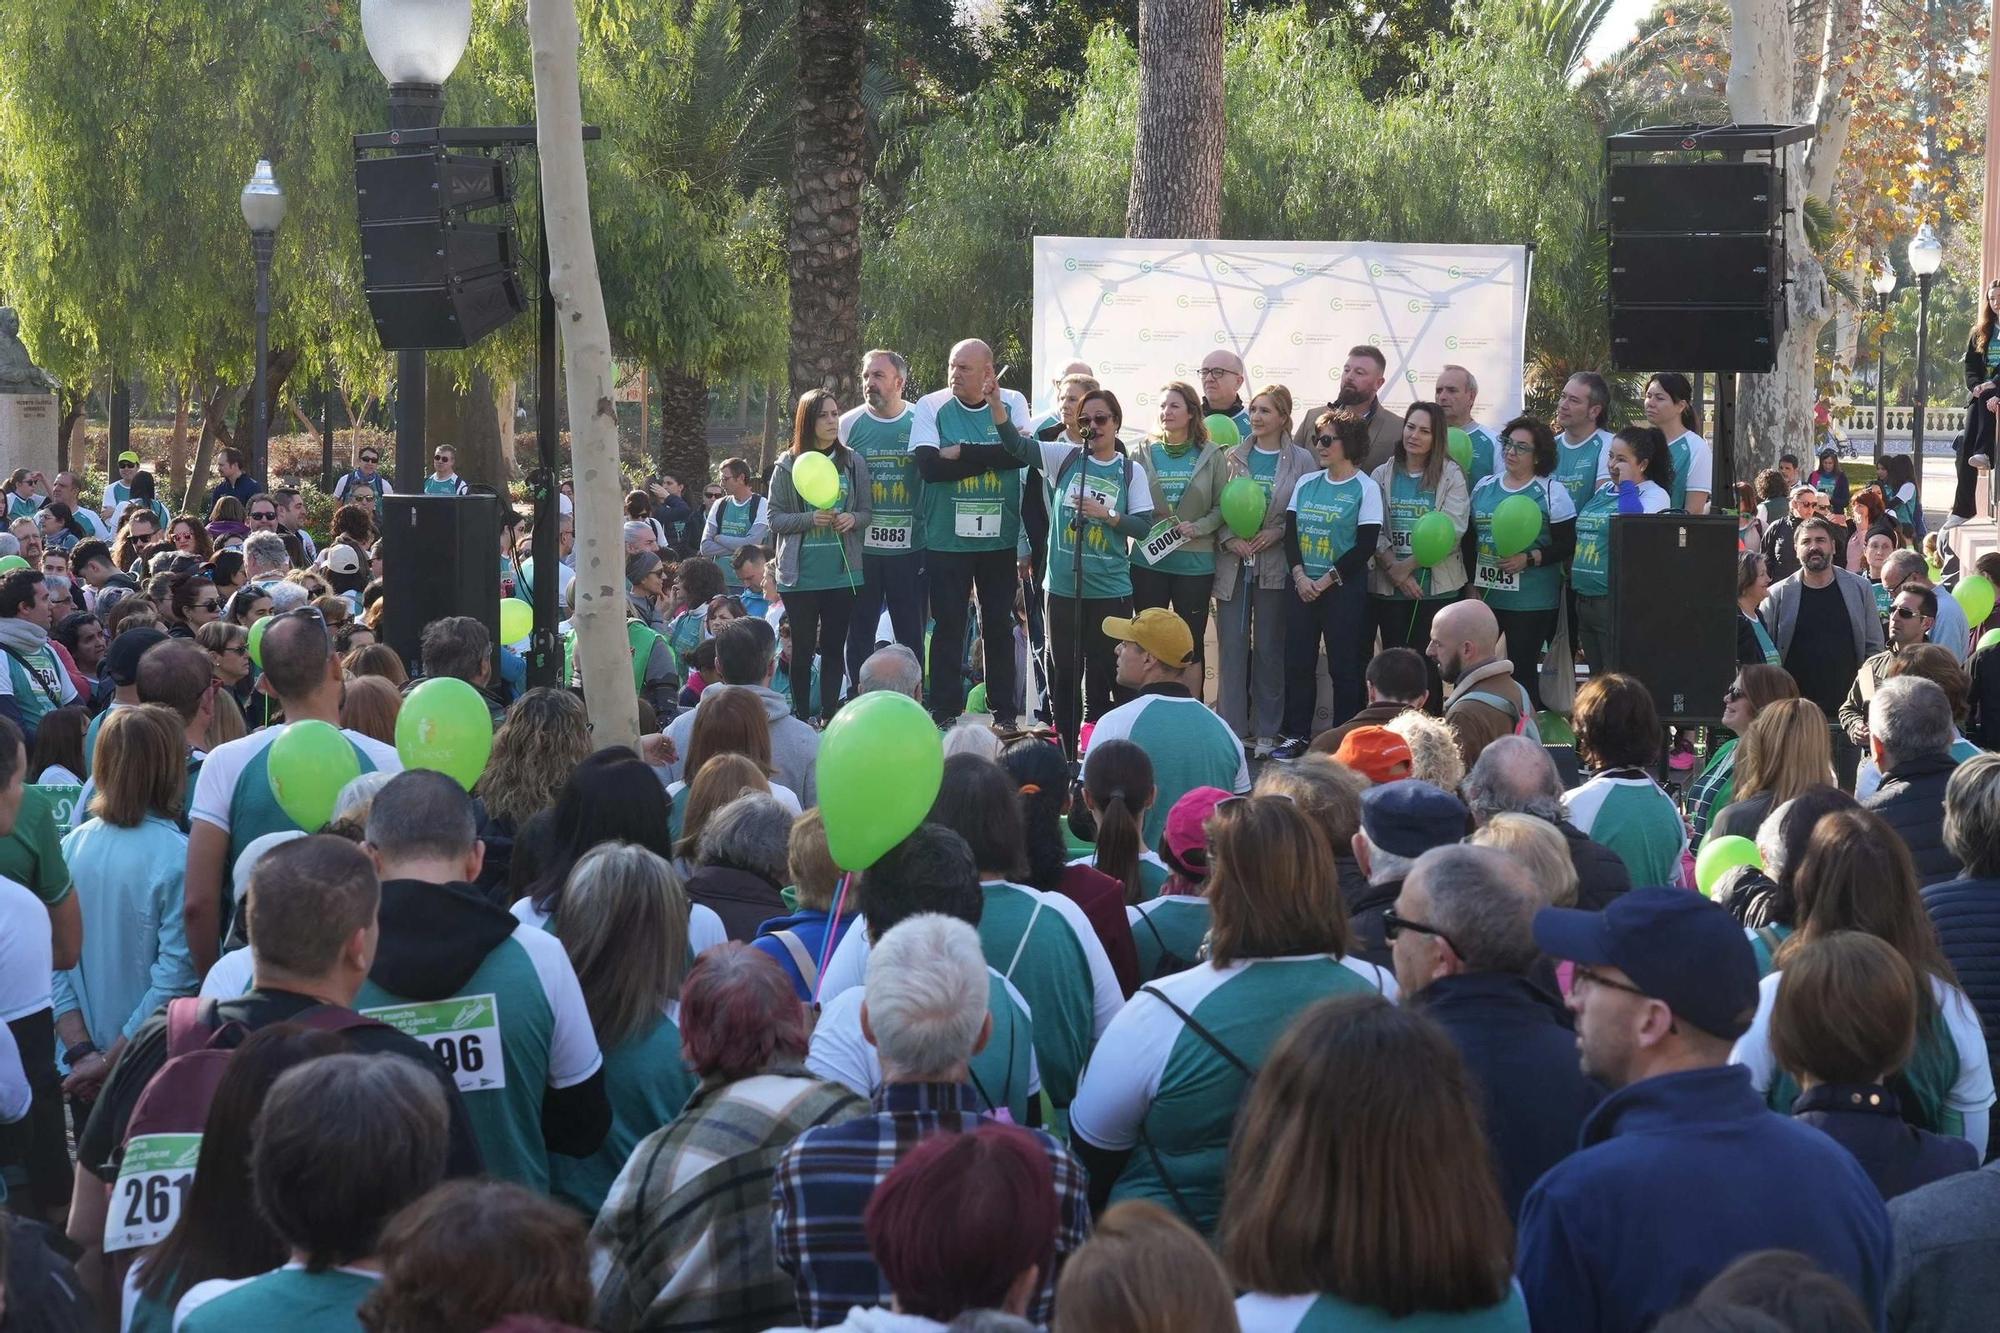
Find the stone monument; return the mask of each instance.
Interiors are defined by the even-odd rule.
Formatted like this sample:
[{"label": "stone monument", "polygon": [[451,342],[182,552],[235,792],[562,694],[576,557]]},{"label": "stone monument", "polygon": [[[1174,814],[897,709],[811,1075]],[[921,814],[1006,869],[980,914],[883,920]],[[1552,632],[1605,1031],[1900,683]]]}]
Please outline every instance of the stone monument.
[{"label": "stone monument", "polygon": [[54,380],[33,363],[19,336],[19,316],[12,307],[0,307],[0,483],[16,467],[53,476],[58,469],[58,431],[60,418]]}]

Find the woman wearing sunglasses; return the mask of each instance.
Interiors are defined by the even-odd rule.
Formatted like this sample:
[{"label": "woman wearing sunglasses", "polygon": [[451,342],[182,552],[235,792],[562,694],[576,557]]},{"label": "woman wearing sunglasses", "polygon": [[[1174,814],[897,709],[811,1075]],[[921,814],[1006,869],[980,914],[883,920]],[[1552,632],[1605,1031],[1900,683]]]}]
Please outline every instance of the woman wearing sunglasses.
[{"label": "woman wearing sunglasses", "polygon": [[1705,837],[1715,814],[1735,800],[1735,786],[1741,741],[1757,714],[1770,705],[1799,697],[1796,681],[1779,666],[1760,664],[1741,665],[1735,678],[1723,695],[1722,726],[1732,735],[1714,750],[1707,764],[1686,792],[1685,803],[1691,835],[1698,842]]},{"label": "woman wearing sunglasses", "polygon": [[1284,700],[1284,638],[1290,593],[1284,548],[1286,502],[1301,479],[1316,469],[1311,453],[1292,443],[1293,396],[1284,385],[1271,385],[1256,393],[1247,407],[1252,436],[1224,453],[1224,488],[1238,477],[1252,478],[1263,493],[1265,504],[1260,529],[1249,537],[1218,533],[1212,591],[1215,600],[1219,677],[1216,710],[1260,760],[1269,758],[1278,741]]},{"label": "woman wearing sunglasses", "polygon": [[202,626],[216,621],[220,616],[221,594],[208,574],[199,572],[174,576],[170,589],[168,632],[171,637],[191,640]]}]

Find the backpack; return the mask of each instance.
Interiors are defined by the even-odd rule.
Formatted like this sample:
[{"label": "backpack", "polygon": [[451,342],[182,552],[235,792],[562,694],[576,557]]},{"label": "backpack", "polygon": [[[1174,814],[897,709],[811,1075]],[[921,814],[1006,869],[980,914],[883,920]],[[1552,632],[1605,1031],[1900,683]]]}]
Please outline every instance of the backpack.
[{"label": "backpack", "polygon": [[[1514,718],[1510,734],[1529,737],[1539,744],[1542,740],[1537,723],[1533,714],[1521,699],[1509,699],[1499,694],[1487,691],[1474,691],[1462,696],[1464,701],[1476,701]],[[1521,688],[1515,683],[1516,691]]]},{"label": "backpack", "polygon": [[[715,522],[719,533],[722,520],[722,514],[725,506],[731,502],[726,496],[716,502],[707,515],[707,520]],[[749,525],[754,528],[763,499],[761,494],[753,491],[749,506]]]},{"label": "backpack", "polygon": [[[186,997],[170,1000],[167,1007],[167,1059],[142,1090],[131,1111],[121,1147],[121,1164],[105,1220],[104,1248],[107,1253],[157,1244],[172,1228],[186,1200],[209,1107],[234,1051],[251,1033],[242,1023],[219,1018],[217,1000]],[[339,1032],[386,1025],[345,1007],[317,1005],[288,1020],[320,1032]]]}]

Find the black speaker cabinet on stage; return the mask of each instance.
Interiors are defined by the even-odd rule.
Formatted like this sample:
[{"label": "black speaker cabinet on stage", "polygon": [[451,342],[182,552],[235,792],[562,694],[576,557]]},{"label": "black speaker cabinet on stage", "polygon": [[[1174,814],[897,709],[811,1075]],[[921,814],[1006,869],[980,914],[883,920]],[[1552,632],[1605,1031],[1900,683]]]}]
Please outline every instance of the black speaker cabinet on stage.
[{"label": "black speaker cabinet on stage", "polygon": [[511,185],[501,161],[476,154],[454,154],[435,147],[390,157],[357,157],[355,168],[364,290],[382,347],[389,349],[465,348],[509,321],[527,307],[518,275],[513,221],[505,212],[488,222],[469,222],[467,214],[507,208],[512,199]]},{"label": "black speaker cabinet on stage", "polygon": [[1732,516],[1658,515],[1622,516],[1610,524],[1612,582],[1615,616],[1611,654],[1616,670],[1637,677],[1649,688],[1661,719],[1673,723],[1719,723],[1723,699],[1736,671],[1736,618],[1737,524]]},{"label": "black speaker cabinet on stage", "polygon": [[384,497],[383,548],[385,590],[384,639],[402,658],[414,676],[419,670],[423,627],[442,617],[464,615],[482,621],[497,644],[499,601],[499,499],[494,495]]}]

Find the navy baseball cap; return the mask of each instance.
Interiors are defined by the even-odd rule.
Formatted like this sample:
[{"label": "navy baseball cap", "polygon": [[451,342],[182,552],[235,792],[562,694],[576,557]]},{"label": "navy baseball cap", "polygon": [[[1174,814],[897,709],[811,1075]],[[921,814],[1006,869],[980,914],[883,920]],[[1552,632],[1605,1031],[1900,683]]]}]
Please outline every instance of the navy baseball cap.
[{"label": "navy baseball cap", "polygon": [[1602,912],[1553,908],[1539,910],[1532,929],[1539,949],[1553,958],[1582,964],[1619,967],[1641,992],[1668,1005],[1676,1017],[1718,1038],[1734,1040],[1749,1029],[1759,1003],[1759,973],[1752,948],[1742,926],[1728,911],[1698,893],[1681,888],[1653,887],[1632,890],[1614,899]]},{"label": "navy baseball cap", "polygon": [[1468,810],[1457,798],[1428,782],[1416,779],[1403,779],[1373,787],[1362,794],[1362,827],[1371,845],[1397,856],[1413,859],[1434,848],[1459,842],[1468,832]]},{"label": "navy baseball cap", "polygon": [[170,636],[160,629],[150,626],[141,626],[118,633],[105,652],[104,666],[117,685],[127,687],[135,686],[140,660],[147,650],[168,640]]}]

